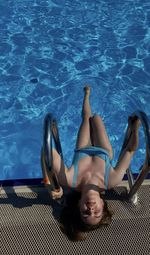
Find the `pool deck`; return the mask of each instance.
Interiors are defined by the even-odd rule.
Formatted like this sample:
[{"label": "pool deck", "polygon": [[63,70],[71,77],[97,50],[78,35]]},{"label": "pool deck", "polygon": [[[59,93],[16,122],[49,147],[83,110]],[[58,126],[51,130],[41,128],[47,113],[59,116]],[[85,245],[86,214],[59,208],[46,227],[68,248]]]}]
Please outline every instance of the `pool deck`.
[{"label": "pool deck", "polygon": [[146,180],[140,188],[138,192],[138,203],[135,205],[125,200],[119,198],[121,194],[127,191],[128,183],[124,182],[114,190],[115,194],[106,197],[109,208],[114,212],[112,222],[109,226],[98,229],[87,234],[87,240],[80,242],[72,242],[68,240],[60,230],[58,222],[60,207],[57,203],[50,198],[47,191],[44,187],[26,186],[0,188],[0,202],[1,233],[1,245],[2,255],[11,254],[19,255],[26,254],[86,254],[119,254],[140,254],[149,255],[149,210],[150,198],[149,194],[150,188],[150,181]]}]

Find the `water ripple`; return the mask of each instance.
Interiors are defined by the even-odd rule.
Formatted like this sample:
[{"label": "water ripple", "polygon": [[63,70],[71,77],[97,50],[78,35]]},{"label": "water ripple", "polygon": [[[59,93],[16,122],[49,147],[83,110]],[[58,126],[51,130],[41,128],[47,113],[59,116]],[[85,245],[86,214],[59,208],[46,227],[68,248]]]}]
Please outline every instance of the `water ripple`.
[{"label": "water ripple", "polygon": [[[0,2],[1,27],[0,32],[0,74],[1,139],[2,143],[1,149],[1,165],[2,169],[0,178],[32,178],[41,176],[39,155],[42,141],[42,126],[44,117],[47,112],[52,112],[58,119],[61,137],[66,163],[70,165],[76,140],[76,136],[81,119],[80,115],[83,96],[83,87],[85,83],[90,83],[92,88],[91,100],[92,104],[92,111],[101,114],[106,125],[115,153],[115,164],[127,122],[128,115],[137,109],[142,109],[149,117],[150,107],[149,103],[150,75],[150,59],[149,55],[150,47],[150,6],[148,0],[123,1],[77,0],[73,1],[45,0],[21,1],[10,0]],[[143,148],[140,148],[140,152],[135,160],[134,170],[143,161]]]}]

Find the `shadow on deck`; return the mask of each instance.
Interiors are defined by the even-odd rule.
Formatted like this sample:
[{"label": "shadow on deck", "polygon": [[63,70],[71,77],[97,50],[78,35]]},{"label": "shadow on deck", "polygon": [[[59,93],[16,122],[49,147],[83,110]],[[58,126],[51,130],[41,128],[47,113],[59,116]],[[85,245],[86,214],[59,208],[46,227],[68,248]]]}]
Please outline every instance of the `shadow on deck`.
[{"label": "shadow on deck", "polygon": [[21,255],[34,254],[38,255],[49,254],[51,255],[56,254],[72,254],[98,254],[109,255],[124,254],[149,255],[149,207],[150,201],[149,191],[150,185],[142,185],[138,192],[139,202],[136,206],[123,199],[118,200],[121,194],[126,192],[124,187],[117,187],[115,191],[115,195],[107,196],[109,208],[114,212],[111,225],[94,231],[87,234],[87,240],[80,242],[70,242],[59,229],[59,225],[57,219],[59,216],[60,206],[49,198],[48,193],[44,188],[38,188],[26,191],[26,189],[20,191],[20,189],[14,191],[13,188],[5,189],[5,192],[1,192],[0,196],[0,200],[1,242],[1,247],[2,255],[17,254]]}]

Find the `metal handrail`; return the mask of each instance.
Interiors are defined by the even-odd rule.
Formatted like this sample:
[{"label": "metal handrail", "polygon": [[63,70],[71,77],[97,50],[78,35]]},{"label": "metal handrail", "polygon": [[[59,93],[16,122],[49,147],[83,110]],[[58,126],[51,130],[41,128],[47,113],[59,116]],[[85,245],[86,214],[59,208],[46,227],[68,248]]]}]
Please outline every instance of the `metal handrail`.
[{"label": "metal handrail", "polygon": [[[146,145],[146,155],[144,163],[140,169],[140,172],[138,176],[135,181],[130,166],[129,167],[127,170],[127,173],[129,185],[130,189],[128,195],[129,200],[131,200],[136,193],[140,187],[142,183],[146,177],[150,169],[150,124],[147,116],[144,112],[140,111],[136,111],[130,116],[137,116],[140,120],[144,130]],[[120,157],[128,142],[130,138],[130,129],[129,125],[128,125],[124,140],[123,144],[119,157],[120,159]],[[117,160],[119,161],[119,159]]]},{"label": "metal handrail", "polygon": [[59,136],[57,125],[57,123],[55,119],[51,113],[47,114],[44,120],[44,127],[43,146],[43,150],[45,161],[46,166],[46,170],[49,180],[52,180],[52,184],[54,188],[55,191],[59,191],[60,189],[60,185],[58,181],[58,179],[54,171],[53,170],[53,161],[52,144],[52,140],[54,141],[55,145],[55,147],[61,158],[63,161],[63,155],[60,141]]}]

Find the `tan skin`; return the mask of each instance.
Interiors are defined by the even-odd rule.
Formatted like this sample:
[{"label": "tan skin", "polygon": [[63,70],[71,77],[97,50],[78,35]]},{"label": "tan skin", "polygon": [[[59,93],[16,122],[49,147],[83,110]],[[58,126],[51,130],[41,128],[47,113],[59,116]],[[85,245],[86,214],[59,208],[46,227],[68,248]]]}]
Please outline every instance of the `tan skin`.
[{"label": "tan skin", "polygon": [[[102,219],[104,203],[100,196],[100,191],[105,189],[104,181],[105,167],[105,161],[97,156],[87,157],[80,159],[78,166],[79,171],[78,172],[77,182],[74,190],[81,191],[81,199],[79,203],[79,206],[82,220],[88,224],[95,225]],[[82,121],[81,125],[79,129],[76,147],[78,149],[88,146],[96,146],[101,147],[107,150],[109,153],[110,160],[113,158],[113,152],[105,127],[101,117],[97,115],[92,116],[91,108],[89,101],[90,91],[90,87],[86,86],[84,89],[84,95],[82,111]],[[115,168],[111,167],[110,173],[108,181],[108,189],[110,189],[121,183],[126,170],[129,166],[134,153],[138,145],[138,130],[140,123],[138,119],[134,117],[129,117],[129,124],[131,127],[132,132],[130,140],[124,151],[121,156],[118,163]],[[58,177],[60,184],[64,186],[72,187],[72,184],[74,172],[74,166],[72,165],[68,170],[64,163],[62,168],[61,158],[55,149],[53,149],[54,163],[54,170]],[[44,174],[46,178],[46,173],[44,173]]]}]

